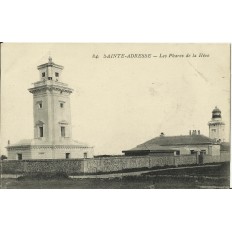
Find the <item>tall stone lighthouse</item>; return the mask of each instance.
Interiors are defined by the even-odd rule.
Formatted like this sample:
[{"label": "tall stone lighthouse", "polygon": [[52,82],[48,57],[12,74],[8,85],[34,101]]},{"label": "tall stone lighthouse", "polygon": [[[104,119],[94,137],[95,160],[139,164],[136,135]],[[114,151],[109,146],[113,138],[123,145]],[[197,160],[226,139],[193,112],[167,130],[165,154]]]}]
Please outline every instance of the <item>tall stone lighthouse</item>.
[{"label": "tall stone lighthouse", "polygon": [[7,146],[8,154],[8,159],[16,159],[20,160],[25,159],[60,159],[83,158],[93,157],[93,148],[85,143],[81,143],[72,139],[71,111],[70,110],[70,94],[74,91],[68,85],[62,82],[62,71],[64,67],[53,62],[51,57],[49,57],[48,62],[37,67],[39,71],[39,81],[34,83],[32,88],[28,91],[33,94],[33,104],[34,126],[34,139],[26,140],[21,140],[19,143]]},{"label": "tall stone lighthouse", "polygon": [[209,136],[212,140],[213,139],[218,142],[224,142],[225,140],[225,124],[222,120],[221,114],[221,110],[216,106],[212,112],[212,118],[211,120],[208,124],[209,128]]},{"label": "tall stone lighthouse", "polygon": [[58,65],[52,62],[52,58],[49,58],[49,62],[45,64],[38,66],[39,73],[40,77],[40,81],[35,83],[33,88],[29,89],[29,92],[33,94],[33,101],[34,123],[34,138],[51,144],[66,144],[71,138],[71,123],[70,100],[70,94],[74,91],[66,84],[61,81],[61,77],[63,66]]}]

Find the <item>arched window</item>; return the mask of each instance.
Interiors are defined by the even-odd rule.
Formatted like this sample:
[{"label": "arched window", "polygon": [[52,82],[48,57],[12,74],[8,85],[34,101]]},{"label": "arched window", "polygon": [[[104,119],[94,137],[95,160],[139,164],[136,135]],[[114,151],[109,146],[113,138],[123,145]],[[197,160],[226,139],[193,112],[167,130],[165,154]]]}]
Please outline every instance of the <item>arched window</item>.
[{"label": "arched window", "polygon": [[65,126],[61,126],[61,137],[65,137]]},{"label": "arched window", "polygon": [[43,102],[42,101],[38,101],[36,102],[38,109],[42,109],[43,107]]},{"label": "arched window", "polygon": [[43,126],[39,126],[39,137],[43,137],[44,133],[43,132]]},{"label": "arched window", "polygon": [[60,136],[63,138],[70,136],[68,134],[68,122],[64,120],[63,120],[59,122],[60,126]]}]

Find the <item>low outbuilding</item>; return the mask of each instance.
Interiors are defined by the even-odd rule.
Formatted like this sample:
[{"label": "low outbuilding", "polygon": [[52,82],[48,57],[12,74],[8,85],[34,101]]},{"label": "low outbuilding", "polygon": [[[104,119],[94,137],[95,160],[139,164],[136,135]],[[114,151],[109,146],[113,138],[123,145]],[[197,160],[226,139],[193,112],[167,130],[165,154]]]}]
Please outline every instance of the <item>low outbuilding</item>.
[{"label": "low outbuilding", "polygon": [[125,155],[151,155],[155,154],[176,155],[191,155],[195,154],[212,155],[220,155],[220,143],[215,143],[215,140],[211,139],[210,138],[199,133],[197,134],[195,130],[194,132],[188,135],[172,136],[165,136],[162,132],[159,137],[156,137],[141,144],[136,147],[129,150],[124,150]]}]

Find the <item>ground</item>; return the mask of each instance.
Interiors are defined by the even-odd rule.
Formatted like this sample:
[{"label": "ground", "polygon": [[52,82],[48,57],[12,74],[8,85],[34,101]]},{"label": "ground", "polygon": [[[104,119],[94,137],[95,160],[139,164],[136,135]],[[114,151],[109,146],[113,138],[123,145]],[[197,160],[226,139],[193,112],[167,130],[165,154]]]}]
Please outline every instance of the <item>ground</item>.
[{"label": "ground", "polygon": [[118,175],[113,177],[107,176],[104,178],[100,176],[88,178],[71,178],[64,176],[60,176],[56,178],[51,178],[25,177],[17,178],[19,179],[7,178],[1,179],[1,188],[16,189],[184,189],[207,188],[229,188],[230,176],[230,163],[222,163],[224,164],[219,164],[197,167],[189,167],[178,169],[173,169],[145,172],[140,172],[139,175],[130,175],[129,173],[123,176]]}]

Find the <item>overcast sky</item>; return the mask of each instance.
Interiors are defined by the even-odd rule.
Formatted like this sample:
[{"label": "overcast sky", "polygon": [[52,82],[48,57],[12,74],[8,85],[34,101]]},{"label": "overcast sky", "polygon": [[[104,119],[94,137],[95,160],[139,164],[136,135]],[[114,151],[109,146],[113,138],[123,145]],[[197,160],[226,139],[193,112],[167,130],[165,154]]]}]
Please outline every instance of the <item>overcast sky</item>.
[{"label": "overcast sky", "polygon": [[[71,97],[72,130],[73,139],[88,143],[95,147],[95,154],[120,154],[122,150],[129,149],[154,137],[158,136],[162,131],[167,135],[187,135],[190,129],[201,130],[202,134],[208,136],[208,122],[211,118],[211,112],[216,105],[221,109],[223,119],[226,124],[226,138],[229,139],[230,95],[230,50],[229,45],[186,45],[138,44],[2,44],[2,90],[1,94],[2,108],[2,152],[6,154],[5,147],[8,139],[14,143],[21,139],[33,138],[33,118],[32,95],[27,89],[32,87],[32,83],[39,80],[39,73],[36,66],[47,62],[49,55],[51,55],[55,63],[64,66],[61,80],[75,90]],[[134,59],[130,58],[102,58],[104,54],[151,54],[159,57]],[[200,53],[208,54],[210,57],[199,57]],[[98,59],[92,58],[93,54],[100,55]],[[166,58],[160,58],[160,54],[169,56]],[[172,54],[185,56],[175,58]],[[191,57],[184,57],[189,53]],[[193,52],[197,56],[192,58]]]}]

